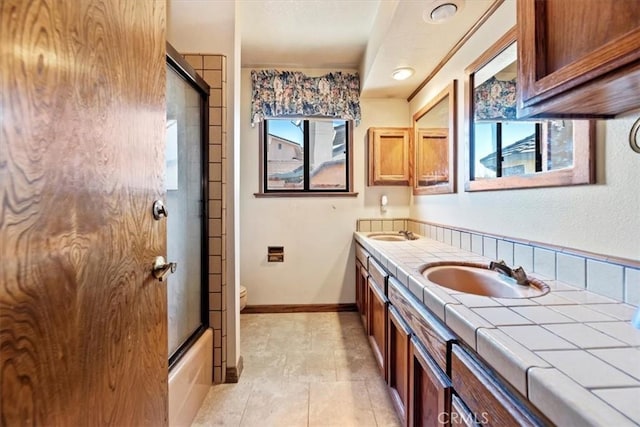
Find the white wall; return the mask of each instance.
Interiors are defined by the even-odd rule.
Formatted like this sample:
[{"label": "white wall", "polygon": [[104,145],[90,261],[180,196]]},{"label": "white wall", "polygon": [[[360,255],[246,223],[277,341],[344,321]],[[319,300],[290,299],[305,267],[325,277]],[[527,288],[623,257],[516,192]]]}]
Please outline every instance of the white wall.
[{"label": "white wall", "polygon": [[628,133],[636,116],[599,122],[597,136],[597,167],[598,181],[597,185],[468,193],[463,191],[466,167],[465,155],[468,132],[464,122],[464,92],[465,78],[464,69],[510,28],[515,24],[515,2],[508,1],[504,3],[425,88],[410,103],[411,115],[436,95],[453,79],[458,79],[458,133],[459,137],[458,178],[458,193],[451,195],[421,196],[411,198],[411,217],[436,223],[589,251],[596,253],[640,260],[640,156],[631,151],[628,145]]},{"label": "white wall", "polygon": [[[242,69],[241,90],[241,139],[240,234],[241,256],[240,260],[242,284],[248,289],[248,305],[288,304],[354,303],[354,288],[354,274],[352,262],[352,235],[359,217],[383,217],[379,208],[380,195],[386,194],[390,202],[385,217],[406,217],[409,212],[409,190],[405,187],[367,187],[365,162],[366,130],[372,126],[410,126],[410,118],[407,101],[394,99],[361,99],[362,121],[354,131],[354,188],[359,194],[356,198],[334,197],[300,198],[255,198],[259,185],[259,127],[252,127],[250,121],[251,82],[249,69]],[[285,246],[285,263],[267,263],[266,254],[268,245]],[[310,75],[318,75],[337,70],[301,70]]]}]

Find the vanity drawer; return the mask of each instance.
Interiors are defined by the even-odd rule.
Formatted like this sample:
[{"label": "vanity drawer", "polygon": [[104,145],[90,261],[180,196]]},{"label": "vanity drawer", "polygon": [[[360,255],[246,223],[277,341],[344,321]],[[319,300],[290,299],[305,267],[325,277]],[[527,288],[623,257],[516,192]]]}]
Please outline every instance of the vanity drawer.
[{"label": "vanity drawer", "polygon": [[395,307],[411,328],[413,332],[443,371],[448,372],[447,368],[448,364],[448,350],[452,343],[456,342],[456,337],[430,312],[415,297],[412,293],[394,278],[388,279],[388,296],[391,304]]},{"label": "vanity drawer", "polygon": [[369,254],[363,247],[357,244],[355,249],[356,253],[356,257],[365,268],[369,267],[368,266],[368,259],[370,255]]},{"label": "vanity drawer", "polygon": [[369,260],[369,270],[368,268],[369,275],[373,280],[377,286],[379,291],[386,297],[387,293],[387,279],[388,275],[384,269],[371,257]]}]

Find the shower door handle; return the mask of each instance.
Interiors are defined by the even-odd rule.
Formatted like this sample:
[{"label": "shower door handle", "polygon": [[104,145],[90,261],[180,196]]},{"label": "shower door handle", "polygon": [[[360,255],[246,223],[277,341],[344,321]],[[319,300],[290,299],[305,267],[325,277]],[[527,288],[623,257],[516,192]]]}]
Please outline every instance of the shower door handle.
[{"label": "shower door handle", "polygon": [[177,263],[172,262],[168,263],[165,260],[163,256],[157,256],[154,261],[152,271],[153,276],[161,282],[165,281],[168,274],[175,272],[177,268]]}]

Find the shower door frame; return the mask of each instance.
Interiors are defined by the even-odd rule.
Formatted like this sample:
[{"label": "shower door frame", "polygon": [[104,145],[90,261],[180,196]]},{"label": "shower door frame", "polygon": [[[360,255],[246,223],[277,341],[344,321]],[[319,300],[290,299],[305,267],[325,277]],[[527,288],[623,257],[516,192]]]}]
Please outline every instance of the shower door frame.
[{"label": "shower door frame", "polygon": [[208,144],[209,108],[209,96],[210,86],[197,74],[193,68],[171,44],[166,42],[166,64],[183,78],[193,88],[198,92],[202,99],[201,148],[201,172],[201,204],[202,208],[201,225],[201,259],[200,314],[200,325],[178,348],[173,354],[169,355],[168,365],[169,371],[187,352],[209,326],[208,273],[208,216],[208,169],[209,153]]}]

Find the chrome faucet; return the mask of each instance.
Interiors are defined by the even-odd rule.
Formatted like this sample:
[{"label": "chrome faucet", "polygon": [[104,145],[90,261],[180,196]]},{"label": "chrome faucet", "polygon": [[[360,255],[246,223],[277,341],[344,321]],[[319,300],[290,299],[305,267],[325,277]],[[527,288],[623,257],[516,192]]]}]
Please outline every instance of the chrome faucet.
[{"label": "chrome faucet", "polygon": [[507,266],[503,259],[499,261],[491,261],[489,265],[489,270],[497,271],[497,272],[506,276],[514,279],[518,285],[525,286],[529,286],[529,281],[526,274],[524,270],[521,266],[513,269]]},{"label": "chrome faucet", "polygon": [[417,238],[413,232],[411,231],[405,230],[401,230],[397,233],[404,235],[407,240],[416,240]]}]

